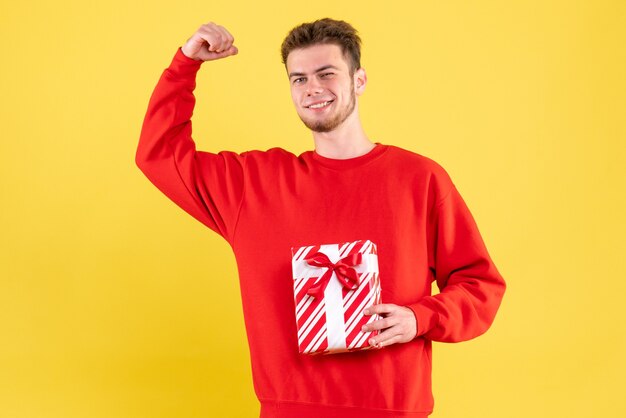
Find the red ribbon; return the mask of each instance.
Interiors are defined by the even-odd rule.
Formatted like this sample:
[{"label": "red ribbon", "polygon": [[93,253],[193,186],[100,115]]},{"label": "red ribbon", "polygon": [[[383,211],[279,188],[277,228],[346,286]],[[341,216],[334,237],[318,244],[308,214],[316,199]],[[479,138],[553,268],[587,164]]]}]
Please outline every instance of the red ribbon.
[{"label": "red ribbon", "polygon": [[323,296],[325,290],[332,276],[332,273],[335,272],[337,278],[342,285],[346,288],[352,290],[356,289],[361,282],[356,271],[352,266],[360,264],[362,260],[362,253],[358,252],[349,255],[337,261],[337,263],[332,263],[326,254],[319,251],[304,260],[309,264],[318,267],[326,267],[328,269],[317,283],[311,279],[310,284],[305,285],[307,289],[306,293],[316,298]]}]

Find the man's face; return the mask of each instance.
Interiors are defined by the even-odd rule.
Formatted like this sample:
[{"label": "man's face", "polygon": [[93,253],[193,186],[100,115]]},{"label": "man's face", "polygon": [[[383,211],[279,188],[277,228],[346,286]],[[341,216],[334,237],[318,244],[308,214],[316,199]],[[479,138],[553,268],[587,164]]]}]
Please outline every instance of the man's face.
[{"label": "man's face", "polygon": [[[289,77],[292,99],[299,117],[308,128],[316,132],[330,132],[339,126],[352,115],[356,104],[356,95],[361,93],[364,87],[365,79],[364,70],[360,69],[355,72],[354,76],[350,76],[348,63],[344,57],[339,46],[335,44],[320,44],[303,48],[295,49],[288,55],[286,64]],[[355,90],[354,78],[358,79],[359,88]]]}]

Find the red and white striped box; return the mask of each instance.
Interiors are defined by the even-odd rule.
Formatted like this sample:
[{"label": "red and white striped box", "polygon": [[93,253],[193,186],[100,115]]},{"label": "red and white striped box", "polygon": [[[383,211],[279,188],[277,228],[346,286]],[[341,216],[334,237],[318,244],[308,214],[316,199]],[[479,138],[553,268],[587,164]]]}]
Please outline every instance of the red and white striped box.
[{"label": "red and white striped box", "polygon": [[377,247],[371,240],[358,240],[353,242],[297,247],[292,247],[292,264],[299,352],[307,354],[337,353],[374,348],[369,345],[368,338],[377,335],[379,331],[361,332],[361,326],[381,318],[378,314],[364,315],[363,310],[369,306],[381,303]]}]

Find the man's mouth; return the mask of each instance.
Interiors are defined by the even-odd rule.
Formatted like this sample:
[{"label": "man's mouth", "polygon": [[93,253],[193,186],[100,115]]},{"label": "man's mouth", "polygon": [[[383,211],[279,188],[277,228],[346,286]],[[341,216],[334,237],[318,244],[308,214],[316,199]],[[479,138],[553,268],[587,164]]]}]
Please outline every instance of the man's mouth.
[{"label": "man's mouth", "polygon": [[307,106],[306,107],[310,109],[319,109],[323,108],[327,106],[333,102],[333,100],[329,100],[329,101],[322,102],[314,104]]}]

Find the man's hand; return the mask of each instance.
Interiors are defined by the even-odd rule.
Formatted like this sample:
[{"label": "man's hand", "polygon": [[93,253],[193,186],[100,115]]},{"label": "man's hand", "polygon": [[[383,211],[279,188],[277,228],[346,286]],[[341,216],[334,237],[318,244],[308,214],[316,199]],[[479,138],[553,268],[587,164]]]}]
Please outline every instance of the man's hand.
[{"label": "man's hand", "polygon": [[362,326],[362,330],[365,332],[376,330],[385,330],[369,340],[370,345],[380,348],[396,343],[402,343],[410,341],[414,338],[417,332],[417,326],[415,316],[413,312],[410,308],[393,304],[380,304],[370,306],[364,310],[365,315],[379,314],[384,318]]},{"label": "man's hand", "polygon": [[195,60],[209,61],[224,58],[238,53],[238,49],[233,45],[234,39],[232,35],[222,26],[210,22],[201,26],[187,41],[185,45],[181,48],[184,55]]}]

